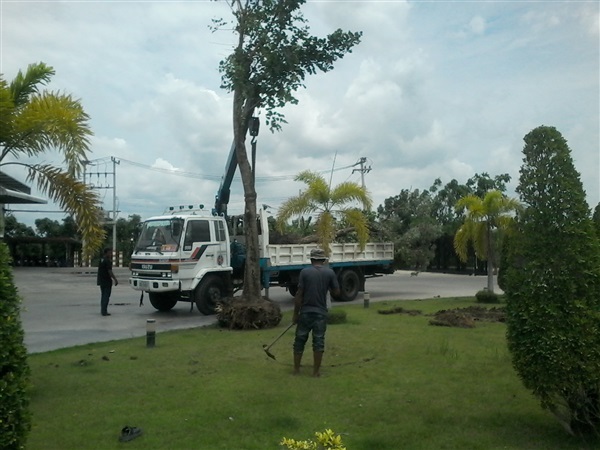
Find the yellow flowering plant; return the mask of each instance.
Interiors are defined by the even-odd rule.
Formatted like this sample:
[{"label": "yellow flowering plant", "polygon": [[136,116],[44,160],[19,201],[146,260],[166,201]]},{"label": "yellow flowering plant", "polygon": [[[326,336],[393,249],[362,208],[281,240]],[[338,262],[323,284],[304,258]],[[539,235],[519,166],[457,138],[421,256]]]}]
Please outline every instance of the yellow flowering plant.
[{"label": "yellow flowering plant", "polygon": [[322,432],[315,432],[316,441],[310,440],[301,441],[284,437],[280,443],[280,445],[285,447],[290,450],[347,450],[345,446],[343,446],[341,435],[336,435],[331,429],[327,429]]}]

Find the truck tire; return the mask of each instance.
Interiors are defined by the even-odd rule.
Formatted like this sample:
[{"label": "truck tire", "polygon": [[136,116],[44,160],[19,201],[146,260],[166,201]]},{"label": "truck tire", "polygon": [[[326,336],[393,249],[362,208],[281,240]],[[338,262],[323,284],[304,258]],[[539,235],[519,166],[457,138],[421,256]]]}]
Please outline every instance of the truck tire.
[{"label": "truck tire", "polygon": [[217,304],[225,295],[225,288],[223,280],[219,277],[215,275],[207,275],[195,290],[194,299],[197,307],[200,312],[205,315],[214,315]]},{"label": "truck tire", "polygon": [[178,301],[178,294],[168,293],[148,293],[149,299],[153,307],[159,311],[169,311],[175,306]]},{"label": "truck tire", "polygon": [[360,280],[359,276],[356,271],[349,269],[345,269],[340,272],[338,276],[338,280],[340,287],[340,295],[333,299],[344,302],[348,302],[354,300],[357,296],[359,291],[360,285]]}]

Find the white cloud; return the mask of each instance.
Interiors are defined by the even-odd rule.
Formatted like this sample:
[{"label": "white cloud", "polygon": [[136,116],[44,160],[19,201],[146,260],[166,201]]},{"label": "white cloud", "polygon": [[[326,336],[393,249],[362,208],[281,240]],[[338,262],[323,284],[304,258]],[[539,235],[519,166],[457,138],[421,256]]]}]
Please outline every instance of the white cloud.
[{"label": "white cloud", "polygon": [[479,16],[474,16],[469,23],[469,31],[474,34],[477,35],[481,35],[485,33],[486,27],[487,26],[486,21],[483,17]]}]

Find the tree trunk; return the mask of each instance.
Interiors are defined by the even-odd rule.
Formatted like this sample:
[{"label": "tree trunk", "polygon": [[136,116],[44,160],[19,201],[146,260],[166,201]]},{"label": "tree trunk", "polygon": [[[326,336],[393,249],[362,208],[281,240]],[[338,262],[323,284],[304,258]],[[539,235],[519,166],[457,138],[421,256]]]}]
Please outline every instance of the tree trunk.
[{"label": "tree trunk", "polygon": [[245,204],[244,217],[244,231],[246,251],[246,256],[244,276],[243,296],[245,299],[260,298],[261,287],[258,240],[258,228],[256,208],[256,201],[257,197],[252,170],[248,157],[245,143],[249,120],[254,110],[246,105],[238,89],[234,93],[234,136],[237,160],[243,184]]},{"label": "tree trunk", "polygon": [[494,291],[494,258],[495,258],[493,245],[492,230],[490,225],[490,221],[488,219],[487,232],[487,286],[488,292],[493,293]]}]

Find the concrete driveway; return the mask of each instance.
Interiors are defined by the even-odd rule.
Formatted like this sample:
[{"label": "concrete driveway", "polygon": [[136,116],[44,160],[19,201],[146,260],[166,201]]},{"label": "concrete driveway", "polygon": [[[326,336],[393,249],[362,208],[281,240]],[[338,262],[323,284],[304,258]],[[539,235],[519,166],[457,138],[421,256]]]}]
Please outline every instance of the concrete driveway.
[{"label": "concrete driveway", "polygon": [[[190,303],[179,303],[170,312],[158,312],[150,304],[145,294],[143,306],[139,306],[139,293],[130,288],[128,283],[129,269],[116,268],[115,272],[120,284],[113,288],[109,310],[111,316],[104,317],[100,315],[100,291],[96,284],[96,268],[57,268],[15,267],[13,272],[18,291],[23,300],[21,316],[25,333],[25,343],[30,353],[34,353],[90,343],[145,336],[147,319],[156,319],[157,332],[209,325],[215,322],[214,316],[202,316],[195,307],[190,313]],[[408,271],[397,271],[395,274],[367,280],[366,286],[372,303],[384,300],[471,296],[486,286],[486,277],[476,276],[423,273],[412,277]],[[283,311],[293,308],[293,300],[290,294],[282,288],[270,288],[269,297],[281,305]],[[363,304],[362,293],[355,301],[348,303],[334,303],[334,307],[349,304]]]}]

